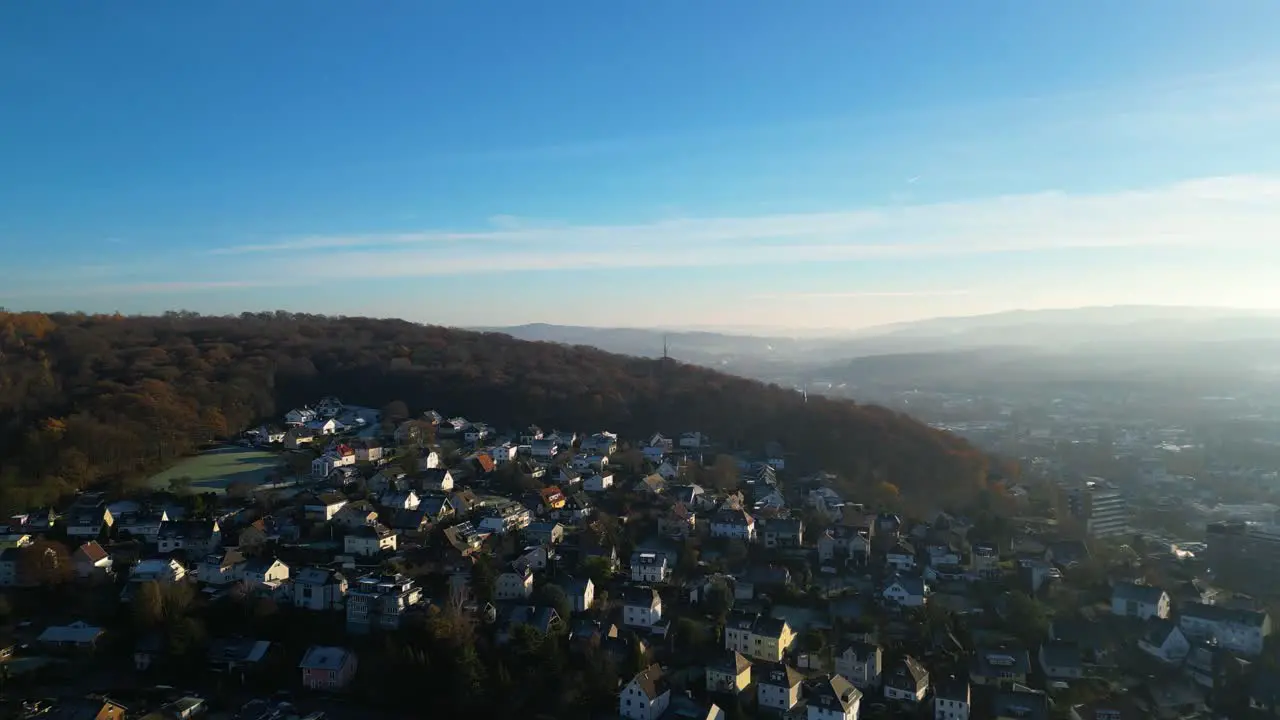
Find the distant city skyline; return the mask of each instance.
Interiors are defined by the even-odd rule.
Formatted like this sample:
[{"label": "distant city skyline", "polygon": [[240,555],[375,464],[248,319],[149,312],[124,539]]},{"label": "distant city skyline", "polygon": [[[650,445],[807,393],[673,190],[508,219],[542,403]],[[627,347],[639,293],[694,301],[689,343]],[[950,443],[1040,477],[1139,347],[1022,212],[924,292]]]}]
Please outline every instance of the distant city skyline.
[{"label": "distant city skyline", "polygon": [[344,3],[286,1],[249,9],[142,1],[123,9],[88,4],[12,3],[0,7],[0,241],[12,261],[0,269],[0,305],[11,308],[139,313],[186,309],[209,313],[273,310],[381,316],[466,327],[543,323],[582,326],[852,329],[927,318],[1027,309],[1136,304],[1280,309],[1274,268],[1280,267],[1280,51],[1270,29],[1280,25],[1277,3],[1089,2],[1070,5],[929,2],[910,8],[817,1],[797,7],[753,0],[648,4],[641,10],[585,1],[547,4],[390,2],[378,14]]}]

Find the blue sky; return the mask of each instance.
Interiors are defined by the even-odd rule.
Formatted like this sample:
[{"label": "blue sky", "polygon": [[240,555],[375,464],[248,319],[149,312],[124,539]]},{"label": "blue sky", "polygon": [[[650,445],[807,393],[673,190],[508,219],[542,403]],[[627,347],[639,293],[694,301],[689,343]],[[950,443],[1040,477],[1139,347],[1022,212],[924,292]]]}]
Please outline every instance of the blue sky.
[{"label": "blue sky", "polygon": [[0,3],[0,245],[12,261],[0,269],[0,306],[151,313],[180,307],[209,313],[272,309],[393,316],[449,324],[697,325],[846,327],[1003,309],[1132,303],[1280,306],[1272,268],[1280,266],[1280,93],[1280,4],[1271,1],[989,2],[852,3],[843,1],[437,2],[106,3],[85,1]]}]

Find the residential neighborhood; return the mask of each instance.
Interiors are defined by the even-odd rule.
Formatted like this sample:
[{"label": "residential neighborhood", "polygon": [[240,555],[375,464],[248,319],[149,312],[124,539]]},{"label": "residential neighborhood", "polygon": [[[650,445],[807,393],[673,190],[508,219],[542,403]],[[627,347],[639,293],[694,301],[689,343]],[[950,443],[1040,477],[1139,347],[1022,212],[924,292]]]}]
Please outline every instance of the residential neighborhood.
[{"label": "residential neighborhood", "polygon": [[[635,718],[1041,718],[1211,718],[1278,709],[1265,659],[1272,656],[1272,618],[1265,604],[1213,584],[1193,567],[1139,554],[1123,541],[1070,536],[1024,505],[949,508],[930,517],[905,516],[891,498],[843,496],[836,478],[773,443],[757,450],[723,447],[697,430],[629,439],[600,428],[568,431],[523,427],[505,433],[485,423],[432,411],[395,420],[327,398],[246,433],[240,442],[280,454],[281,476],[244,494],[83,492],[62,508],[36,508],[10,519],[0,552],[0,577],[10,614],[4,686],[17,697],[48,687],[48,667],[66,667],[98,684],[56,698],[28,697],[24,716],[93,704],[99,717],[193,717],[220,712],[253,720],[286,717],[295,705],[338,716],[375,713],[390,677],[413,662],[387,657],[387,643],[449,627],[514,658],[550,643],[575,667],[609,669],[588,716]],[[40,600],[54,587],[86,598],[44,614]],[[139,689],[157,685],[172,690],[148,696]]]}]

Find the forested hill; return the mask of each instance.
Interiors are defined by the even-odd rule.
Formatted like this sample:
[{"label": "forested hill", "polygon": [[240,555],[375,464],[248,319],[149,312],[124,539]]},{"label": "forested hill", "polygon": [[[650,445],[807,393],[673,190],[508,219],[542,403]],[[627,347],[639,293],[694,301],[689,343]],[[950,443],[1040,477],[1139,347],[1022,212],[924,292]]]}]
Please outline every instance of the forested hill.
[{"label": "forested hill", "polygon": [[230,435],[283,410],[328,394],[371,407],[402,399],[415,411],[434,408],[508,428],[535,422],[546,427],[614,430],[629,438],[697,429],[722,442],[756,450],[772,439],[784,444],[797,467],[837,471],[851,483],[875,488],[890,482],[904,494],[938,502],[970,495],[985,479],[984,457],[963,441],[885,409],[814,397],[676,362],[619,356],[588,348],[516,340],[508,336],[384,320],[266,313],[210,318],[174,312],[158,318],[2,312],[0,324],[0,501],[7,510],[96,483],[119,481],[166,465],[212,438]]}]

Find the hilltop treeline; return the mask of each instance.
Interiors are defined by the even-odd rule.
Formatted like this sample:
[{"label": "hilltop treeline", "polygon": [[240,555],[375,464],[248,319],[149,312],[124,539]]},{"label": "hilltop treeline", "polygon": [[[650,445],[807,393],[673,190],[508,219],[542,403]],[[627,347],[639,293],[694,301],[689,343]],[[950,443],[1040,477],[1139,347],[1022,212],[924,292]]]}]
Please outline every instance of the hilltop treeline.
[{"label": "hilltop treeline", "polygon": [[233,434],[260,420],[327,394],[375,408],[399,399],[416,411],[433,408],[508,428],[532,423],[564,429],[609,429],[631,437],[698,429],[731,448],[759,449],[770,440],[782,443],[796,468],[834,470],[853,486],[895,485],[905,498],[927,498],[931,504],[964,499],[985,482],[984,457],[962,440],[885,409],[817,397],[676,362],[625,357],[587,348],[515,340],[508,336],[387,320],[314,316],[275,312],[217,318],[177,312],[155,317],[0,312],[0,501],[6,509],[50,502],[58,496],[92,484],[123,481],[164,466],[212,439]]}]

